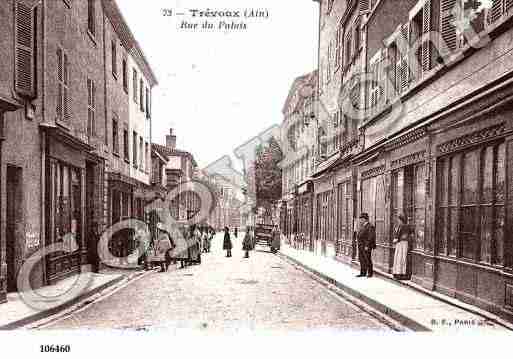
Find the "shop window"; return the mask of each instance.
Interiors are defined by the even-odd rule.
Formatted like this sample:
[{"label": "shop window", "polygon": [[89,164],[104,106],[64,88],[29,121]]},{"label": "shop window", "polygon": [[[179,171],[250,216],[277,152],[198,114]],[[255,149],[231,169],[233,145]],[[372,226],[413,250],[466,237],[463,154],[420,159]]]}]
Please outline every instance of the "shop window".
[{"label": "shop window", "polygon": [[54,162],[52,166],[53,180],[51,184],[53,191],[55,200],[53,204],[54,230],[53,242],[62,242],[67,234],[74,234],[73,238],[74,243],[71,241],[67,243],[71,248],[79,249],[75,246],[80,243],[79,239],[81,226],[81,192],[82,184],[80,170],[59,162]]},{"label": "shop window", "polygon": [[425,197],[426,193],[425,172],[425,164],[417,164],[414,168],[413,191],[413,202],[415,233],[415,241],[414,245],[417,250],[424,250],[425,228]]},{"label": "shop window", "polygon": [[504,265],[504,214],[505,146],[503,143],[477,148],[443,158],[438,161],[437,180],[437,226],[438,253],[442,255],[452,255],[489,264]]},{"label": "shop window", "polygon": [[350,184],[347,182],[338,185],[338,217],[337,215],[338,220],[337,231],[338,231],[337,238],[340,242],[351,242],[352,240],[351,226],[352,220],[352,216],[350,208],[351,204],[351,197]]},{"label": "shop window", "polygon": [[387,236],[385,232],[385,193],[386,188],[384,175],[373,177],[362,181],[361,190],[362,195],[361,212],[365,212],[369,214],[369,221],[375,226],[376,232],[376,241],[379,243],[385,243]]}]

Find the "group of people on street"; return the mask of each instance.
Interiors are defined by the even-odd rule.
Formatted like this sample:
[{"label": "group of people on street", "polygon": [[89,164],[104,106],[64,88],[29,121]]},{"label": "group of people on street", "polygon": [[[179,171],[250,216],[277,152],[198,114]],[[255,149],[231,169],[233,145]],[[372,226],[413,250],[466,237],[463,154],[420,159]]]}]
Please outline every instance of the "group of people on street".
[{"label": "group of people on street", "polygon": [[[397,222],[393,234],[393,242],[395,246],[394,261],[392,271],[394,278],[398,280],[408,279],[408,250],[410,238],[413,233],[412,229],[407,223],[407,217],[403,214],[397,215]],[[366,213],[362,213],[359,218],[360,224],[358,231],[356,235],[360,265],[360,274],[356,277],[372,277],[373,273],[372,250],[376,249],[376,240],[375,227],[369,221],[369,215]]]},{"label": "group of people on street", "polygon": [[[249,252],[255,248],[255,239],[252,230],[248,227],[246,230],[242,243],[242,248],[245,253],[244,258],[249,258]],[[223,250],[226,250],[226,257],[232,257],[233,242],[232,242],[229,228],[225,226],[224,231],[223,246]],[[238,229],[236,226],[234,233],[235,238],[237,239]]]},{"label": "group of people on street", "polygon": [[161,270],[163,272],[168,270],[170,264],[180,262],[180,268],[184,268],[189,265],[194,264],[201,264],[201,257],[202,253],[209,253],[211,248],[211,243],[215,233],[214,229],[210,226],[206,225],[202,226],[193,224],[189,228],[185,227],[180,228],[185,244],[185,248],[175,249],[177,245],[168,230],[165,229],[162,223],[157,224],[158,233],[154,245],[157,253],[164,256],[164,261],[160,260]]}]

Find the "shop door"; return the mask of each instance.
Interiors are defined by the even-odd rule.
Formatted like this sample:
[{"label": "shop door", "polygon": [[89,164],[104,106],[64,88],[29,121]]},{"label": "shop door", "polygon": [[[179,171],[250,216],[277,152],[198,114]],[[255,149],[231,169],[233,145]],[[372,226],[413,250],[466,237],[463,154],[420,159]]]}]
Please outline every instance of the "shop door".
[{"label": "shop door", "polygon": [[14,292],[17,290],[16,275],[16,250],[17,244],[21,240],[20,236],[20,232],[22,224],[22,215],[21,202],[22,204],[21,178],[22,170],[19,168],[11,166],[7,166],[6,183],[6,188],[7,192],[6,197],[6,247],[7,281],[7,292]]}]

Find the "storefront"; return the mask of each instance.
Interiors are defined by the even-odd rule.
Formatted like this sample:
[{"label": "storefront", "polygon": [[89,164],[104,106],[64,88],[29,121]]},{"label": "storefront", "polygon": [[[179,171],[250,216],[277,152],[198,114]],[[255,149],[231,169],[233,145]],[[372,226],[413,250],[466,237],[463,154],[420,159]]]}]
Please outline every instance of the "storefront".
[{"label": "storefront", "polygon": [[313,210],[313,183],[309,180],[298,186],[297,213],[298,225],[297,234],[298,232],[297,245],[300,249],[313,251],[314,247],[314,244],[312,232]]},{"label": "storefront", "polygon": [[[67,252],[52,253],[46,257],[46,283],[52,284],[61,279],[81,271],[81,266],[88,264],[87,254],[88,248],[86,237],[89,215],[85,212],[89,208],[100,208],[100,204],[86,201],[86,194],[98,193],[98,197],[92,197],[99,199],[100,190],[93,188],[102,180],[94,181],[94,174],[89,172],[94,170],[90,163],[92,147],[76,138],[59,128],[52,128],[46,129],[46,173],[45,177],[46,187],[45,203],[46,215],[46,245],[57,243],[62,243],[67,247]],[[101,168],[103,162],[97,161],[96,166]],[[93,178],[87,182],[85,178]]]},{"label": "storefront", "polygon": [[[392,241],[393,230],[399,214],[405,214],[413,231],[409,244],[408,271],[412,280],[428,289],[438,291],[508,318],[513,318],[513,265],[512,206],[510,186],[513,168],[508,165],[513,149],[513,131],[510,106],[503,106],[490,110],[484,104],[488,99],[483,99],[481,104],[477,104],[426,124],[406,131],[359,156],[356,162],[358,211],[369,213],[371,223],[375,225],[377,246],[372,256],[377,269],[390,273],[393,263],[394,247]],[[484,109],[478,116],[472,117],[478,107]]]},{"label": "storefront", "polygon": [[335,187],[335,177],[333,173],[325,172],[314,180],[314,193],[315,197],[314,210],[315,215],[314,222],[314,239],[315,237],[314,249],[315,253],[319,255],[331,257],[335,257],[335,237],[334,233],[336,204],[335,201],[336,198],[334,189]]}]

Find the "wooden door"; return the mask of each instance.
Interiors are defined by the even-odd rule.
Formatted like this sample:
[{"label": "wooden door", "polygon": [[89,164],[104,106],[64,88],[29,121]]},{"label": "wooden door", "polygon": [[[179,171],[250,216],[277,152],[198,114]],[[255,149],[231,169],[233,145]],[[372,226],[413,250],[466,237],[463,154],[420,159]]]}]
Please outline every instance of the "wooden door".
[{"label": "wooden door", "polygon": [[6,253],[7,275],[7,292],[13,292],[17,290],[16,276],[17,274],[16,258],[19,253],[17,253],[16,249],[21,240],[20,231],[22,224],[22,210],[21,205],[22,201],[21,180],[21,169],[11,166],[7,166],[6,181]]}]

